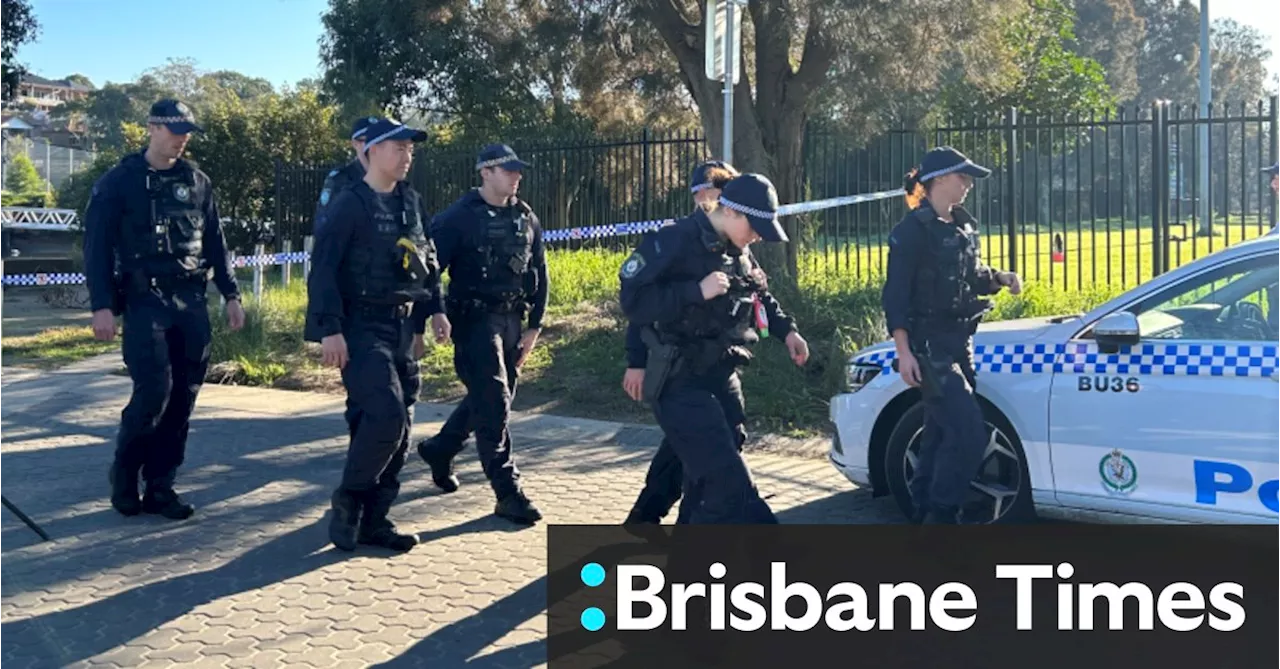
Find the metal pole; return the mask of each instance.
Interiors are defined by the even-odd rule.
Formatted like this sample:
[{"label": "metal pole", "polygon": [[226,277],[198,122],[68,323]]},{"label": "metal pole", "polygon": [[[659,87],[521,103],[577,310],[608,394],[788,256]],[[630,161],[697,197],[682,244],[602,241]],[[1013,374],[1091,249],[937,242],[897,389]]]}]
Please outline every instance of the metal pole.
[{"label": "metal pole", "polygon": [[723,88],[724,104],[723,160],[727,163],[732,163],[733,157],[732,149],[733,139],[733,39],[734,10],[735,0],[726,0],[726,17],[724,41],[724,84]]},{"label": "metal pole", "polygon": [[1211,229],[1209,205],[1210,201],[1210,174],[1209,135],[1210,129],[1208,121],[1211,99],[1211,51],[1209,37],[1209,0],[1200,0],[1200,72],[1199,101],[1201,121],[1198,125],[1198,151],[1199,155],[1198,178],[1199,201],[1198,206],[1199,228],[1206,231]]}]

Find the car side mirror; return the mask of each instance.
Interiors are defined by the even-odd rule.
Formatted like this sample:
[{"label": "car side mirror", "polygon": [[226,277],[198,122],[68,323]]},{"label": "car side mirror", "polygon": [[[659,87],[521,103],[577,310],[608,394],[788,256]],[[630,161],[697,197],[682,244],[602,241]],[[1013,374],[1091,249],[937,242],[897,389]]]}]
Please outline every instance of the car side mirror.
[{"label": "car side mirror", "polygon": [[1101,353],[1117,353],[1121,347],[1137,345],[1140,340],[1139,324],[1136,315],[1126,310],[1109,314],[1101,319],[1094,330],[1094,337]]}]

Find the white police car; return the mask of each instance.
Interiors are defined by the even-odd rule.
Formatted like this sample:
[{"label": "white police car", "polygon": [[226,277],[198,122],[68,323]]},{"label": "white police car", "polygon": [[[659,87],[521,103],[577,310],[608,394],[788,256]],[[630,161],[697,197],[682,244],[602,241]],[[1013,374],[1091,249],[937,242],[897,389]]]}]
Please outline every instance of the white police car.
[{"label": "white police car", "polygon": [[[978,392],[991,438],[965,508],[965,522],[1007,522],[1039,517],[1105,522],[1277,523],[1277,488],[1280,483],[1280,376],[1277,372],[1280,308],[1277,299],[1280,235],[1275,232],[1238,244],[1161,275],[1086,314],[983,323],[973,339]],[[908,487],[923,422],[919,391],[908,386],[892,368],[894,345],[888,341],[857,352],[849,362],[847,391],[832,398],[829,415],[836,429],[829,455],[834,466],[856,485],[871,487],[876,496],[892,494],[906,515],[913,511]]]}]

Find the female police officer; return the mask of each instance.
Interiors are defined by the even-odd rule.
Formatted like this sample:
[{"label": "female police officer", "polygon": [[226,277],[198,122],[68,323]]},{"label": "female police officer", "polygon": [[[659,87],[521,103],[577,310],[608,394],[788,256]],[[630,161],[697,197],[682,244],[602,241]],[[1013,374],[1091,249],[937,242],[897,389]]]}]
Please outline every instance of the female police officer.
[{"label": "female police officer", "polygon": [[654,404],[655,415],[673,451],[680,459],[686,480],[697,484],[686,499],[689,523],[777,523],[774,514],[757,492],[741,454],[721,396],[735,387],[736,368],[751,358],[744,346],[759,340],[751,325],[755,313],[753,294],[760,295],[760,308],[767,313],[770,325],[784,341],[797,366],[806,363],[809,347],[769,293],[751,289],[746,279],[754,267],[747,247],[757,239],[786,242],[787,238],[777,220],[777,195],[772,183],[758,174],[743,174],[727,183],[713,212],[698,211],[650,234],[624,263],[620,272],[622,309],[630,321],[641,324],[648,353],[643,396]]},{"label": "female police officer", "polygon": [[911,210],[890,232],[886,282],[882,294],[886,323],[896,347],[898,371],[910,386],[921,388],[925,407],[924,435],[911,487],[916,507],[916,522],[957,523],[961,506],[981,460],[987,440],[982,413],[974,395],[975,379],[969,340],[982,316],[990,309],[990,301],[983,298],[1007,286],[1014,295],[1022,289],[1018,274],[994,270],[982,263],[974,218],[960,206],[976,178],[986,178],[991,172],[946,145],[929,151],[919,166],[907,174],[904,185]]}]

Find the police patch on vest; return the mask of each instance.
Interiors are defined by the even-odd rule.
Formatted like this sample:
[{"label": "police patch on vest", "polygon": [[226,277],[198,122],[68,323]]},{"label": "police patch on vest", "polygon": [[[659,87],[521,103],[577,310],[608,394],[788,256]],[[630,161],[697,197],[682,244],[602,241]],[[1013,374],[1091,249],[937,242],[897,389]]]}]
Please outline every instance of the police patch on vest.
[{"label": "police patch on vest", "polygon": [[331,194],[329,188],[322,191],[320,197],[320,201],[321,205],[327,205],[330,199]]},{"label": "police patch on vest", "polygon": [[184,184],[177,184],[174,189],[174,195],[177,200],[181,202],[188,202],[190,197],[190,189]]},{"label": "police patch on vest", "polygon": [[623,278],[632,278],[645,266],[646,262],[643,256],[637,251],[632,254],[623,265],[621,273]]}]

